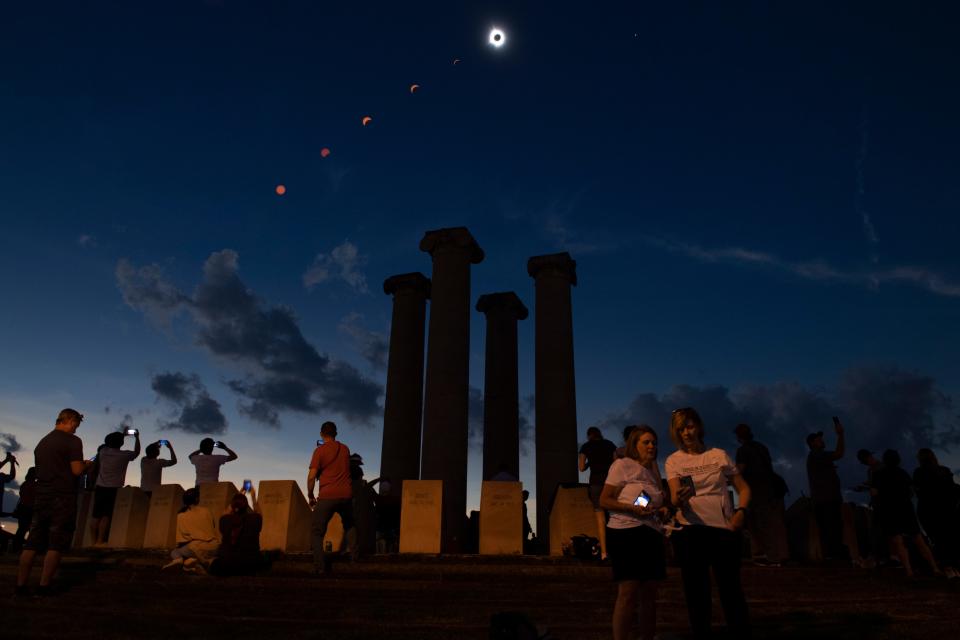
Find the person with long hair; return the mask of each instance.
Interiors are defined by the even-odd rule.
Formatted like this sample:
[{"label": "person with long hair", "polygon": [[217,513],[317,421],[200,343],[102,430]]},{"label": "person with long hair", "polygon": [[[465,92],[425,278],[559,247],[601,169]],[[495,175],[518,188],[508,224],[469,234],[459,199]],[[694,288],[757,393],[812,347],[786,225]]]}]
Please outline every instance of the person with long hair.
[{"label": "person with long hair", "polygon": [[960,487],[954,482],[953,473],[949,468],[940,465],[934,452],[928,448],[921,448],[917,454],[918,466],[913,475],[913,482],[917,497],[917,513],[921,524],[931,540],[934,552],[945,574],[951,578],[960,578]]},{"label": "person with long hair", "polygon": [[[670,435],[678,450],[666,459],[665,468],[673,506],[678,507],[677,522],[681,527],[671,536],[680,565],[684,592],[692,631],[697,638],[710,635],[711,613],[711,593],[710,574],[712,568],[727,626],[731,633],[741,638],[748,637],[750,632],[747,606],[740,578],[743,527],[751,496],[749,487],[728,454],[720,448],[706,448],[704,441],[704,424],[696,410],[690,407],[674,410],[671,416]],[[731,483],[739,495],[739,506],[733,507],[727,485]]]},{"label": "person with long hair", "polygon": [[[210,567],[210,572],[215,575],[251,575],[264,566],[259,541],[263,521],[261,514],[251,510],[246,495],[239,493],[234,495],[227,511],[219,520],[219,528],[222,540],[217,555]],[[256,502],[255,493],[251,492],[255,506]]]},{"label": "person with long hair", "polygon": [[640,636],[642,640],[654,639],[656,623],[656,597],[658,585],[666,577],[663,528],[660,517],[665,501],[657,462],[658,440],[656,433],[649,426],[643,425],[634,429],[628,437],[624,450],[625,457],[615,460],[609,469],[599,501],[600,506],[611,513],[606,530],[607,547],[617,591],[612,623],[614,640],[629,639],[639,606]]},{"label": "person with long hair", "polygon": [[874,474],[874,486],[871,493],[875,498],[876,519],[882,533],[887,539],[890,547],[897,555],[908,577],[913,577],[910,555],[904,543],[905,538],[911,538],[919,554],[929,565],[935,575],[941,575],[938,565],[921,532],[912,501],[913,494],[911,477],[900,467],[901,459],[897,451],[888,449],[882,456],[883,467]]},{"label": "person with long hair", "polygon": [[181,567],[189,571],[203,571],[215,554],[218,544],[216,525],[212,514],[207,508],[199,505],[200,493],[197,488],[191,488],[184,492],[182,499],[182,506],[176,518],[176,547],[170,553],[171,561],[161,568]]}]

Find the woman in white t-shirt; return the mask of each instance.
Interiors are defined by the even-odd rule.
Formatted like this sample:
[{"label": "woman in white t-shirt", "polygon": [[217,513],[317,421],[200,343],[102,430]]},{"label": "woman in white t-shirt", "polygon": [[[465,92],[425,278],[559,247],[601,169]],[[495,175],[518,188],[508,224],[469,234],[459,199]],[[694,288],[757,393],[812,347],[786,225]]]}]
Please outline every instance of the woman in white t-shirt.
[{"label": "woman in white t-shirt", "polygon": [[660,517],[665,502],[661,478],[657,464],[657,435],[649,426],[643,425],[636,428],[627,439],[624,457],[614,461],[610,468],[599,500],[600,506],[611,513],[606,529],[607,549],[618,590],[613,617],[614,640],[629,639],[638,606],[640,611],[640,639],[654,639],[656,616],[656,593],[659,582],[665,578],[665,557],[663,528]]},{"label": "woman in white t-shirt", "polygon": [[[670,536],[680,565],[689,618],[694,635],[698,637],[710,635],[711,595],[710,574],[712,568],[728,628],[738,637],[749,636],[748,611],[740,580],[741,535],[751,491],[727,453],[719,448],[705,449],[703,421],[693,408],[676,409],[671,415],[670,436],[679,450],[667,458],[665,468],[673,505],[679,508],[676,520],[681,527]],[[739,507],[733,508],[727,484],[732,484],[739,494]]]}]

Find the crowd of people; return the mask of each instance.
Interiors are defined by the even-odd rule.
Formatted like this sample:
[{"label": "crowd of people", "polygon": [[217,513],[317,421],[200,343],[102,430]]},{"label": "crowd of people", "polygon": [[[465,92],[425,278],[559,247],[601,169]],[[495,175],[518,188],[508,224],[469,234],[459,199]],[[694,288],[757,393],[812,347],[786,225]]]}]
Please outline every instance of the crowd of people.
[{"label": "crowd of people", "polygon": [[[620,448],[604,438],[599,428],[591,427],[577,459],[580,472],[589,471],[589,495],[596,511],[602,559],[609,560],[617,589],[612,625],[614,638],[629,638],[639,617],[640,638],[654,638],[658,586],[665,578],[669,549],[679,566],[691,629],[698,636],[710,633],[712,574],[728,628],[739,635],[749,635],[749,615],[740,577],[744,530],[748,531],[754,563],[777,566],[789,559],[783,502],[788,491],[785,481],[776,473],[768,447],[756,441],[749,425],[739,423],[734,430],[739,446],[733,459],[725,450],[705,446],[705,424],[695,409],[688,407],[672,412],[668,434],[676,449],[659,467],[659,435],[648,425],[628,426]],[[70,547],[77,519],[77,494],[81,487],[94,491],[89,533],[95,546],[107,543],[117,490],[125,485],[127,466],[141,454],[140,433],[132,428],[108,434],[92,458],[84,459],[81,439],[75,435],[84,415],[66,408],[57,417],[54,429],[40,440],[34,452],[35,464],[26,474],[15,513],[19,522],[16,540],[22,543],[15,593],[23,595],[37,554],[45,554],[37,594],[47,594],[63,553]],[[856,458],[867,467],[867,480],[856,489],[870,493],[873,538],[869,547],[876,559],[895,557],[908,575],[913,575],[911,546],[933,574],[958,578],[960,531],[960,489],[930,449],[920,449],[912,478],[902,467],[899,453],[888,449],[879,460],[869,451],[860,449]],[[185,491],[176,522],[176,544],[165,567],[221,575],[251,574],[268,565],[258,543],[263,523],[252,482],[248,481],[218,517],[200,503],[200,484],[218,481],[221,466],[239,457],[226,444],[206,437],[189,457],[196,471],[196,486]],[[337,439],[337,425],[324,421],[308,467],[307,494],[312,511],[311,542],[315,574],[324,575],[331,571],[331,549],[324,542],[330,520],[338,514],[344,529],[344,546],[351,557],[378,548],[371,522],[380,516],[381,543],[399,532],[399,505],[386,478],[364,481],[361,457]],[[836,464],[845,454],[845,430],[839,419],[834,418],[835,447],[828,451],[823,432],[809,433],[807,465],[811,510],[817,525],[823,559],[866,564],[844,537],[844,501]],[[141,489],[149,494],[162,484],[162,470],[178,463],[176,453],[168,439],[149,444],[141,461]],[[17,461],[8,453],[9,473],[0,474],[5,482],[14,478]],[[524,538],[532,533],[524,515]],[[170,457],[160,458],[164,446]]]},{"label": "crowd of people", "polygon": [[[740,424],[733,430],[739,444],[734,460],[724,450],[704,445],[704,423],[694,408],[676,409],[670,417],[669,436],[677,450],[665,459],[663,476],[658,465],[658,434],[647,424],[625,427],[623,447],[617,447],[591,426],[579,454],[579,471],[590,471],[588,489],[597,516],[602,557],[609,560],[617,590],[612,623],[614,639],[629,638],[638,625],[641,639],[655,637],[657,588],[666,575],[667,538],[680,571],[691,629],[697,638],[710,634],[712,572],[728,629],[736,638],[749,636],[749,614],[740,579],[744,531],[748,532],[753,562],[776,567],[789,560],[784,500],[789,488],[775,469],[768,448],[755,440],[750,425]],[[912,477],[902,469],[899,453],[888,449],[879,461],[865,449],[856,457],[869,468],[867,482],[857,488],[871,493],[870,530],[877,532],[874,555],[894,556],[908,576],[914,575],[908,542],[935,576],[959,577],[958,548],[960,541],[960,490],[949,469],[940,465],[931,449],[921,449],[917,455],[919,465]],[[835,416],[836,447],[828,451],[823,432],[809,433],[807,467],[812,514],[816,522],[823,560],[868,566],[844,539],[844,500],[836,462],[844,456],[845,437],[843,424]]]}]

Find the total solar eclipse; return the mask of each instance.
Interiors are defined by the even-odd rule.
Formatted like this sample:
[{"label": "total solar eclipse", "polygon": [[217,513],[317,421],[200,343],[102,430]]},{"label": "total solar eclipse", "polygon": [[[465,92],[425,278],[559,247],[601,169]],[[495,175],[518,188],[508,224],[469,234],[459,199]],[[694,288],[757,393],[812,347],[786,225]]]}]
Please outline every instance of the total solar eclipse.
[{"label": "total solar eclipse", "polygon": [[498,28],[493,28],[490,33],[488,40],[489,44],[497,48],[501,47],[505,44],[506,38],[504,32]]}]

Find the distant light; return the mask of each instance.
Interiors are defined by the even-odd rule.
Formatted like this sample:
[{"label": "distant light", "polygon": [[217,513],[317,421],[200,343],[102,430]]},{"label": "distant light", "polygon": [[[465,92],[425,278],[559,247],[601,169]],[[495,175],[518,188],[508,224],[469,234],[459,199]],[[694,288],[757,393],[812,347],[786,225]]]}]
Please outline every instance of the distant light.
[{"label": "distant light", "polygon": [[276,194],[281,196],[285,194],[286,193],[286,189],[285,185],[281,184],[278,184],[275,189]]},{"label": "distant light", "polygon": [[494,27],[490,32],[488,40],[489,44],[496,48],[500,48],[505,44],[506,40],[505,33],[501,29]]}]

